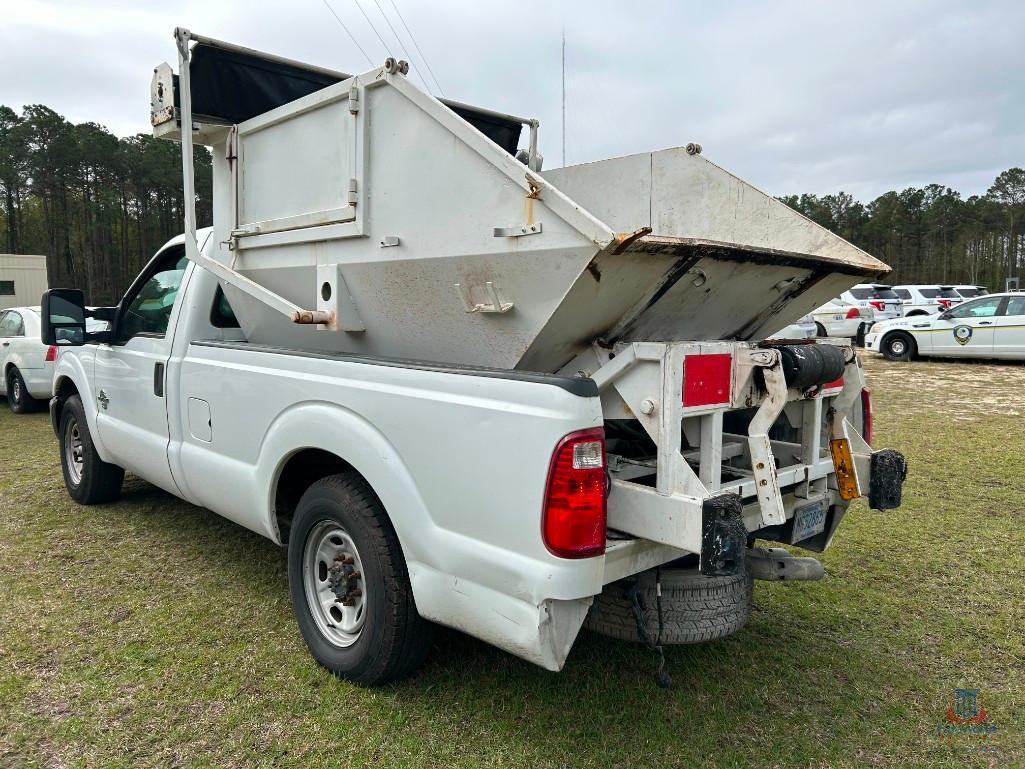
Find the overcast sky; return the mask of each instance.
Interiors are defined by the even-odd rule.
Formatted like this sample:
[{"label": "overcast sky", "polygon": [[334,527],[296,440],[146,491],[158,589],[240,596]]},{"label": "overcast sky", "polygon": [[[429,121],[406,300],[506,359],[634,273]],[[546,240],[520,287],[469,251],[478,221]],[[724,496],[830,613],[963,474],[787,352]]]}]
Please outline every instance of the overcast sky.
[{"label": "overcast sky", "polygon": [[[1025,163],[1025,4],[1019,0],[943,2],[936,0],[644,2],[504,0],[328,0],[377,66],[387,51],[359,10],[362,6],[396,56],[406,58],[381,15],[381,8],[404,37],[393,2],[412,30],[446,96],[539,119],[545,167],[561,166],[560,56],[562,28],[566,35],[566,160],[569,164],[698,141],[708,157],[772,194],[848,191],[866,201],[886,190],[937,182],[971,195],[984,192],[998,172]],[[95,121],[121,136],[148,130],[148,86],[153,65],[175,58],[172,29],[180,24],[200,33],[352,73],[371,68],[321,0],[180,0],[171,3],[142,0],[0,0],[0,103],[19,109],[26,103],[45,103],[75,122]],[[405,41],[414,62],[427,74],[413,45]]]}]

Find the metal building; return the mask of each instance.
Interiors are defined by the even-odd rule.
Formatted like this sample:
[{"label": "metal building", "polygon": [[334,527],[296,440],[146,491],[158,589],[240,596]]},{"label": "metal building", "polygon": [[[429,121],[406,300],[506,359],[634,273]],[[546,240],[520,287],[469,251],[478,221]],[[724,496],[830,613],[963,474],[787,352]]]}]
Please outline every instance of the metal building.
[{"label": "metal building", "polygon": [[34,306],[39,305],[42,293],[48,289],[46,257],[42,255],[0,254],[0,310],[18,306]]}]

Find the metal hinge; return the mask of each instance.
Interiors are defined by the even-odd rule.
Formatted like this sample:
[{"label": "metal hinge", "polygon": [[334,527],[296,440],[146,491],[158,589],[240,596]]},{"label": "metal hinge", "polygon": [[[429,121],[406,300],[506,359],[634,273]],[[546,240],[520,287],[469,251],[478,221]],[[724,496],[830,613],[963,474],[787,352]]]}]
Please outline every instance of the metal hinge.
[{"label": "metal hinge", "polygon": [[354,115],[359,112],[359,98],[358,89],[356,86],[352,86],[349,91],[349,95],[348,99],[349,103],[349,112]]},{"label": "metal hinge", "polygon": [[357,194],[357,179],[351,178],[349,182],[348,197],[348,201],[349,205],[356,206],[358,197]]}]

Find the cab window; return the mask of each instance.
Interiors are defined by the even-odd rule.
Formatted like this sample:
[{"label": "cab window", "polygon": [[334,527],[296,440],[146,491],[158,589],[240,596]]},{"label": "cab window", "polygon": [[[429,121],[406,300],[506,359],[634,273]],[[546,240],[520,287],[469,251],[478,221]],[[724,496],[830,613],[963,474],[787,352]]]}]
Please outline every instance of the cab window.
[{"label": "cab window", "polygon": [[127,297],[119,320],[118,339],[123,342],[140,335],[162,337],[166,334],[173,307],[188,263],[183,246],[177,246],[169,249],[159,256],[148,270],[141,284],[136,286],[134,292]]},{"label": "cab window", "polygon": [[231,306],[220,285],[218,285],[214,299],[210,317],[211,323],[215,328],[225,329],[228,328],[239,328],[240,325]]},{"label": "cab window", "polygon": [[0,315],[0,338],[20,337],[25,335],[24,322],[22,316],[17,312],[13,311],[9,311]]},{"label": "cab window", "polygon": [[993,297],[984,299],[967,302],[946,313],[946,317],[962,319],[989,317],[995,316],[1003,297]]}]

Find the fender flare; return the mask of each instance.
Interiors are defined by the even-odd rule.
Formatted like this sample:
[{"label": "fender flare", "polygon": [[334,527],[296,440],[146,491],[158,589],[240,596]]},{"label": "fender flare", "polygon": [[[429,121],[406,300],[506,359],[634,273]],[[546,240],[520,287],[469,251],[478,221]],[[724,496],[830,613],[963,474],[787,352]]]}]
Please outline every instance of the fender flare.
[{"label": "fender flare", "polygon": [[111,462],[112,458],[104,445],[100,436],[96,420],[95,399],[89,378],[86,374],[84,365],[78,356],[72,355],[61,355],[58,360],[54,373],[52,394],[56,396],[63,382],[70,381],[74,386],[81,397],[89,431],[92,442],[101,459],[106,462]]},{"label": "fender flare", "polygon": [[379,497],[395,530],[407,562],[432,562],[429,553],[438,551],[434,546],[442,535],[441,530],[434,522],[406,464],[386,436],[359,414],[336,404],[319,401],[309,401],[293,405],[278,415],[266,431],[258,456],[255,477],[263,486],[258,496],[266,501],[266,528],[269,536],[280,545],[282,540],[276,524],[275,493],[284,466],[298,452],[307,449],[319,449],[336,455],[360,473]]}]

